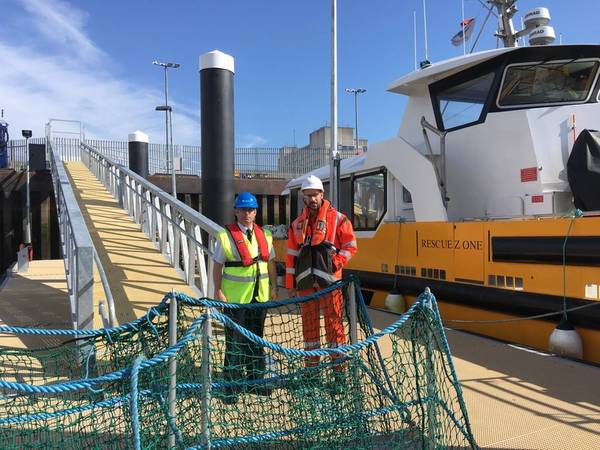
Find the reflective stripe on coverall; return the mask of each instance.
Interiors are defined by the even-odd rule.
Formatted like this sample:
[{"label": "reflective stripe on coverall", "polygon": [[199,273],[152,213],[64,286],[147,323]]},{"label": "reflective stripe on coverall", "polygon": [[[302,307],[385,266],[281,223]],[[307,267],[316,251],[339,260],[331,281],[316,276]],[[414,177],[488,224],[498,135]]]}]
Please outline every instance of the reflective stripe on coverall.
[{"label": "reflective stripe on coverall", "polygon": [[[298,288],[298,294],[303,296],[312,294],[340,279],[342,275],[342,269],[357,251],[356,238],[351,224],[345,215],[335,210],[328,200],[324,200],[315,218],[311,218],[309,209],[305,207],[299,217],[292,223],[288,235],[288,251],[286,259],[286,289]],[[320,311],[324,313],[327,345],[333,347],[344,345],[346,341],[343,320],[343,297],[341,291],[337,290],[316,300],[301,304],[305,349],[310,350],[320,348]],[[313,357],[307,360],[307,365],[318,364],[319,357]],[[324,267],[328,264],[322,257],[327,254],[330,256],[330,267]],[[297,261],[304,257],[305,261]],[[302,273],[298,273],[300,268]]]}]

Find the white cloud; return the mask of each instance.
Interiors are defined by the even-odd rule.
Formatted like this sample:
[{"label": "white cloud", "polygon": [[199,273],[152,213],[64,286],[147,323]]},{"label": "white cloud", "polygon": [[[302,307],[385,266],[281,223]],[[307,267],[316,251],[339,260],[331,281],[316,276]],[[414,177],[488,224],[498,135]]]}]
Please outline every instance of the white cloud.
[{"label": "white cloud", "polygon": [[[51,118],[79,120],[84,123],[89,137],[125,140],[129,132],[139,129],[149,134],[151,142],[162,142],[164,138],[164,114],[154,111],[155,106],[163,102],[163,92],[142,87],[132,82],[118,78],[107,72],[98,72],[97,67],[103,62],[109,62],[108,57],[88,38],[83,29],[86,18],[85,13],[62,1],[22,0],[23,14],[29,14],[35,29],[39,31],[34,40],[28,38],[27,43],[9,41],[6,37],[10,32],[0,36],[0,61],[4,61],[3,68],[0,72],[0,105],[4,110],[11,137],[20,137],[20,129],[32,129],[35,136],[43,136],[45,123]],[[198,144],[200,135],[199,124],[199,114],[191,107],[173,102],[173,125],[174,143]],[[93,59],[96,64],[88,64]]]},{"label": "white cloud", "polygon": [[260,136],[249,134],[241,136],[240,143],[235,145],[237,147],[250,148],[255,147],[259,147],[264,146],[268,141],[264,138]]},{"label": "white cloud", "polygon": [[33,24],[37,30],[48,40],[56,43],[62,46],[74,49],[79,53],[79,57],[83,59],[93,59],[101,57],[103,54],[82,31],[87,21],[87,13],[74,8],[70,5],[60,0],[54,0],[51,2],[44,0],[20,0],[24,8],[30,15],[33,19]]}]

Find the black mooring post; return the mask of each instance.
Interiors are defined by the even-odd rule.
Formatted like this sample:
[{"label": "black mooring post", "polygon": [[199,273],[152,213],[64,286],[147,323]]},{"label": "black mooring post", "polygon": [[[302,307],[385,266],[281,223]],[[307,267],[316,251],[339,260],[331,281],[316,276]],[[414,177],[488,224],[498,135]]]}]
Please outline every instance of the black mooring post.
[{"label": "black mooring post", "polygon": [[234,121],[233,90],[234,58],[219,51],[213,51],[200,56],[201,129],[201,177],[202,199],[202,214],[223,226],[233,220],[233,205],[234,197],[233,182],[234,160]]},{"label": "black mooring post", "polygon": [[136,131],[128,135],[129,168],[134,172],[147,179],[149,170],[148,167],[148,135],[140,131]]}]

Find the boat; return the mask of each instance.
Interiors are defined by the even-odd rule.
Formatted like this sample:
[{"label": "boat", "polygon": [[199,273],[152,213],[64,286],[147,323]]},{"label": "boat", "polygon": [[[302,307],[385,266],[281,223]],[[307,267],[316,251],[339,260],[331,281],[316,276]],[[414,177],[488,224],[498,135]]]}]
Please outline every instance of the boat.
[{"label": "boat", "polygon": [[[392,82],[387,91],[409,97],[396,138],[370,145],[364,154],[341,161],[338,208],[352,220],[358,239],[359,250],[344,273],[358,275],[368,305],[402,312],[428,286],[439,300],[441,313],[447,326],[594,363],[600,363],[600,135],[592,130],[600,128],[600,44],[553,45],[554,31],[548,24],[550,17],[547,8],[537,8],[524,15],[524,30],[515,33],[512,23],[515,1],[494,0],[504,47],[468,54],[424,66]],[[303,206],[299,187],[307,174],[290,181],[283,192],[289,196],[292,214]],[[325,167],[309,172],[323,178],[328,192],[329,168]],[[529,46],[516,46],[518,39],[528,33]],[[286,244],[278,243],[278,256],[283,260]]]}]

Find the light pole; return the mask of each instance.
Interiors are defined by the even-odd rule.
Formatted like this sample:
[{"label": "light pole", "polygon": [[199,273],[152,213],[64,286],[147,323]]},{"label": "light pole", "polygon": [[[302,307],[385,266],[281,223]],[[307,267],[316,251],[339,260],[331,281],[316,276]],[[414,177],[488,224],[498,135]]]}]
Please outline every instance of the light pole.
[{"label": "light pole", "polygon": [[168,103],[168,77],[167,72],[168,68],[178,69],[181,64],[169,62],[160,62],[156,60],[152,64],[160,66],[164,68],[164,81],[165,103],[166,104],[155,107],[156,111],[165,111],[165,137],[167,157],[167,170],[169,163],[169,148],[170,148],[172,183],[172,195],[177,199],[176,186],[175,158],[172,140],[172,108]]},{"label": "light pole", "polygon": [[331,126],[331,153],[329,193],[329,198],[334,208],[338,208],[339,204],[339,193],[340,157],[338,149],[338,105],[337,92],[338,88],[337,75],[337,0],[331,0],[331,15],[332,19],[331,36]]},{"label": "light pole", "polygon": [[358,156],[359,152],[359,145],[358,122],[358,105],[357,100],[358,94],[365,93],[367,89],[361,88],[347,88],[344,90],[348,93],[354,94],[354,101],[355,123],[355,133],[356,137],[355,144],[355,152]]},{"label": "light pole", "polygon": [[25,139],[25,153],[27,162],[26,171],[26,227],[25,234],[26,232],[25,241],[25,245],[31,245],[31,228],[30,187],[30,172],[29,151],[28,142],[32,135],[32,130],[22,130],[22,135]]}]

